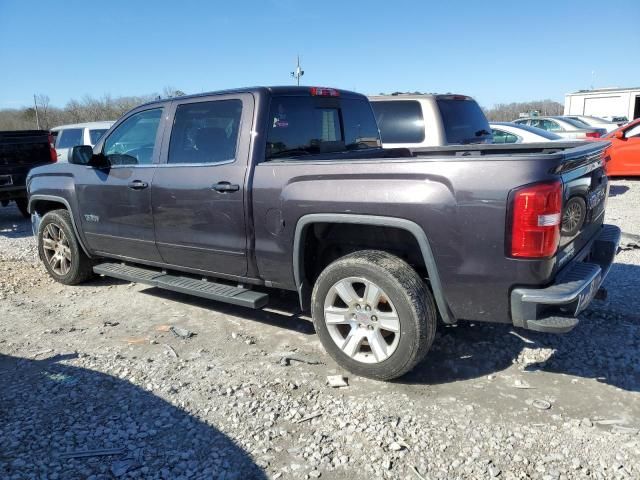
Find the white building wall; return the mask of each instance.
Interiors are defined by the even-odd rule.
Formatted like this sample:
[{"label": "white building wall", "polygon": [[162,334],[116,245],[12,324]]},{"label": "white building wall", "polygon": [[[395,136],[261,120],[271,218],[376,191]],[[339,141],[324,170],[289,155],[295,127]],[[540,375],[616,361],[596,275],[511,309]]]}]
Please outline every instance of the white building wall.
[{"label": "white building wall", "polygon": [[606,91],[597,91],[569,94],[565,95],[565,104],[564,115],[624,116],[630,120],[634,118],[634,112],[637,95],[640,97],[640,89],[630,90]]}]

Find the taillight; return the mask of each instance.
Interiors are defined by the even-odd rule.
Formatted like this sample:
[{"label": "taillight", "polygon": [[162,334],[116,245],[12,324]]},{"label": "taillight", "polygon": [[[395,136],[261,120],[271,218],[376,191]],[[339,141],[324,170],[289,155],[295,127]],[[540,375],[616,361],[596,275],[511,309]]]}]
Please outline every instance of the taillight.
[{"label": "taillight", "polygon": [[50,133],[49,132],[48,138],[50,150],[50,158],[52,162],[57,162],[58,156],[57,158],[57,153],[55,149],[55,140],[52,134]]},{"label": "taillight", "polygon": [[556,252],[559,244],[560,234],[562,199],[562,184],[558,181],[527,186],[516,190],[513,196],[512,211],[511,256],[521,258],[543,258],[553,256]]},{"label": "taillight", "polygon": [[586,135],[587,138],[600,138],[601,136],[600,132],[594,131],[596,132],[587,132]]},{"label": "taillight", "polygon": [[322,96],[337,97],[340,95],[338,90],[332,88],[320,87],[311,87],[310,92],[312,96]]}]

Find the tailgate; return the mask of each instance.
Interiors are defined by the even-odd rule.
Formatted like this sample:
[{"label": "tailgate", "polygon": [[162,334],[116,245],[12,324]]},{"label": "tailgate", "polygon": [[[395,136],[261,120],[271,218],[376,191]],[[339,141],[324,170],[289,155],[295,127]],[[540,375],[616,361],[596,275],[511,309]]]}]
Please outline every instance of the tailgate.
[{"label": "tailgate", "polygon": [[558,254],[558,269],[564,265],[592,239],[597,235],[603,223],[605,210],[609,189],[608,179],[605,172],[604,149],[608,146],[608,142],[594,142],[584,146],[565,151],[566,156],[562,164],[557,167],[556,173],[560,174],[563,182],[563,201],[562,220],[560,244]]},{"label": "tailgate", "polygon": [[48,131],[33,130],[28,131],[6,131],[0,132],[0,173],[24,172],[34,166],[49,163],[51,162],[49,136]]}]

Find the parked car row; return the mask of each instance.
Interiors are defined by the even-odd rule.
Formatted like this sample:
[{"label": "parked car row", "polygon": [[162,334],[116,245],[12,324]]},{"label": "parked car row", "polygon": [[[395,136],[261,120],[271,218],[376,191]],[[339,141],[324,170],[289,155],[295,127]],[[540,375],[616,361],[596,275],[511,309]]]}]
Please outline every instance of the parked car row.
[{"label": "parked car row", "polygon": [[537,117],[518,118],[512,122],[519,125],[525,125],[542,129],[556,134],[565,139],[580,139],[599,138],[606,134],[607,130],[603,128],[598,128],[592,127],[578,120],[567,117],[556,116],[544,117],[535,116]]}]

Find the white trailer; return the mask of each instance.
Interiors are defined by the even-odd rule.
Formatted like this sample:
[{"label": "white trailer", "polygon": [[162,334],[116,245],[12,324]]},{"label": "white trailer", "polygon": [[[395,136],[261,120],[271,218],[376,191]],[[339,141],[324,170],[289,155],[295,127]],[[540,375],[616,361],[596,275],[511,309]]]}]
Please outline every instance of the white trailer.
[{"label": "white trailer", "polygon": [[582,115],[602,117],[626,117],[629,121],[640,117],[640,87],[636,88],[605,88],[590,90],[583,90],[565,95],[565,100],[564,115]]}]

